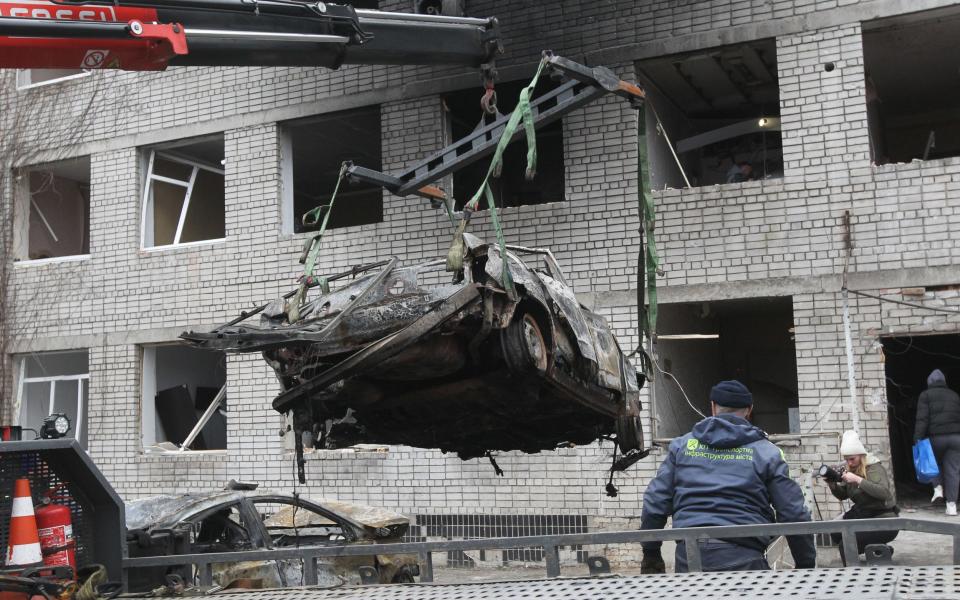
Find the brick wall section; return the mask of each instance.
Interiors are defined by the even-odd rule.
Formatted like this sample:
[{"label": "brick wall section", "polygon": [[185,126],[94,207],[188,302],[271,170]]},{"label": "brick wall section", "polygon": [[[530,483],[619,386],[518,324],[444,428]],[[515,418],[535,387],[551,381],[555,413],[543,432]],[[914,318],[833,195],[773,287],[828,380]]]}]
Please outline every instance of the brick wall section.
[{"label": "brick wall section", "polygon": [[787,181],[810,182],[821,181],[832,186],[846,179],[852,168],[863,167],[869,163],[864,67],[860,25],[856,24],[777,38],[777,66],[779,77],[785,172]]}]

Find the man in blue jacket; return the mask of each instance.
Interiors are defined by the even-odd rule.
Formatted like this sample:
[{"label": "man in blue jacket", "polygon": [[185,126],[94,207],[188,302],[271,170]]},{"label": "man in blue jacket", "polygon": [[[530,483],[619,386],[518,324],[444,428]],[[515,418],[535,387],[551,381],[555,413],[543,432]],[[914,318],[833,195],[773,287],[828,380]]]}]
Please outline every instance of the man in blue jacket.
[{"label": "man in blue jacket", "polygon": [[[788,467],[779,448],[766,439],[766,434],[747,420],[752,410],[752,395],[742,383],[734,380],[721,382],[712,388],[710,395],[712,415],[697,423],[690,433],[673,440],[656,476],[644,494],[641,529],[662,529],[671,515],[674,528],[777,523],[811,521],[800,486],[789,476]],[[747,570],[769,569],[764,553],[771,539],[765,537],[700,540],[702,566],[705,571]],[[788,536],[788,542],[797,568],[813,568],[817,559],[813,535]],[[661,542],[643,542],[643,573],[664,572],[665,568],[661,553]],[[687,564],[684,543],[677,542],[675,572],[687,572]]]}]

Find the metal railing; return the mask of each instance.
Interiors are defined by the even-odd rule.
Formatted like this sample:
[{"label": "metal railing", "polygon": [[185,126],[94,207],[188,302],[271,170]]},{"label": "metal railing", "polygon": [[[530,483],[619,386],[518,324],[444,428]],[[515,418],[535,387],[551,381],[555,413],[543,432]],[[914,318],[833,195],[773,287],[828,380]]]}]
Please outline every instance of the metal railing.
[{"label": "metal railing", "polygon": [[193,565],[197,568],[201,585],[211,585],[213,580],[213,565],[241,561],[302,559],[304,566],[304,585],[317,585],[317,559],[333,557],[414,554],[419,556],[422,582],[433,582],[432,552],[529,548],[542,548],[545,559],[546,575],[550,578],[561,576],[559,548],[578,545],[604,545],[662,541],[684,541],[689,572],[702,571],[702,564],[698,540],[840,533],[845,556],[858,556],[855,533],[898,530],[951,536],[953,540],[953,564],[960,564],[960,523],[955,523],[907,518],[884,518],[879,519],[842,520],[795,523],[687,528],[658,530],[638,530],[498,538],[376,544],[356,544],[165,556],[128,558],[123,559],[124,572],[134,568]]}]

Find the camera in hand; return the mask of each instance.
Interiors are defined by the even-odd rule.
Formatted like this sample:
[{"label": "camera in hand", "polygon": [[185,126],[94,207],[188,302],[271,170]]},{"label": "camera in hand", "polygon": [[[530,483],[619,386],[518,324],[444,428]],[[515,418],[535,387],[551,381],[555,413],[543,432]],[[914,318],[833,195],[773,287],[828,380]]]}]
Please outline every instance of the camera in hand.
[{"label": "camera in hand", "polygon": [[842,481],[842,474],[846,470],[842,467],[835,468],[825,464],[819,466],[818,475],[826,481],[834,483],[838,483]]}]

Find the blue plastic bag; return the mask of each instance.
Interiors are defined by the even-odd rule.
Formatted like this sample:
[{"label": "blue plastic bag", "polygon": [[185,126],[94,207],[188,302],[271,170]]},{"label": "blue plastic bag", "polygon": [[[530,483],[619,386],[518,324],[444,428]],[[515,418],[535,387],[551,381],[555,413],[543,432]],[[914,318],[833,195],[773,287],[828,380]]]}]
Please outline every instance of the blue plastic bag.
[{"label": "blue plastic bag", "polygon": [[927,437],[916,442],[913,447],[913,455],[914,463],[917,479],[920,483],[930,483],[939,478],[940,473],[932,448],[931,443]]}]

